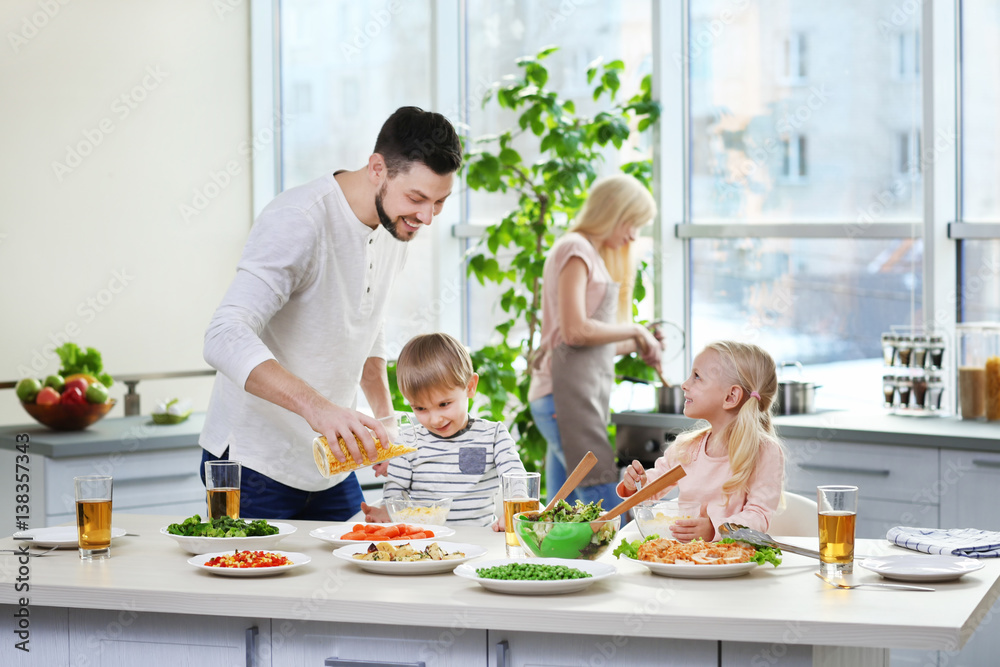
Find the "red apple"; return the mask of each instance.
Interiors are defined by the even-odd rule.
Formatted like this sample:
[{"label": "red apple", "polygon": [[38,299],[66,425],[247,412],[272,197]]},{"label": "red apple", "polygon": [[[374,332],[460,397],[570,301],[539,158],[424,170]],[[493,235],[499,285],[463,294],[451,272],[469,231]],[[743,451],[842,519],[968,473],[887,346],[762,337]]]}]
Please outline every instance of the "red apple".
[{"label": "red apple", "polygon": [[39,405],[54,405],[60,403],[60,393],[51,387],[44,387],[38,394],[35,401]]},{"label": "red apple", "polygon": [[80,389],[80,391],[84,396],[89,386],[88,380],[82,378],[77,378],[66,381],[63,391],[63,396],[71,389],[75,387]]},{"label": "red apple", "polygon": [[79,405],[86,404],[85,394],[78,385],[66,389],[61,396],[59,402],[60,404],[73,405]]}]

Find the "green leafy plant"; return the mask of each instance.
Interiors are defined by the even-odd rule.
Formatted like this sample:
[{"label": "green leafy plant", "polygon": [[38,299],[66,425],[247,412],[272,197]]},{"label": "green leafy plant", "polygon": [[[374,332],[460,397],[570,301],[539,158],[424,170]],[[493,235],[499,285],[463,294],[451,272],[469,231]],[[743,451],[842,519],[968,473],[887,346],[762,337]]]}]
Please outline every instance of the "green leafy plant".
[{"label": "green leafy plant", "polygon": [[[479,191],[517,194],[517,205],[490,227],[468,257],[468,273],[480,282],[507,286],[499,300],[500,320],[495,326],[496,335],[489,345],[472,354],[480,379],[479,391],[489,418],[507,422],[519,445],[524,463],[529,470],[541,469],[546,445],[531,416],[527,399],[531,359],[536,351],[541,322],[541,280],[545,257],[558,235],[580,210],[608,150],[631,151],[638,157],[620,168],[648,185],[652,174],[651,160],[627,144],[634,134],[647,131],[658,119],[661,106],[652,99],[651,76],[644,77],[638,93],[622,103],[617,100],[624,64],[621,60],[591,63],[585,74],[595,102],[605,101],[604,108],[589,116],[577,113],[574,101],[563,99],[550,86],[546,61],[558,48],[550,47],[516,61],[521,74],[498,83],[485,95],[483,106],[493,103],[518,114],[516,127],[473,140],[467,148],[463,170],[468,188]],[[528,163],[516,147],[532,144],[539,157]],[[645,292],[641,272],[634,292],[638,300]],[[631,369],[634,362],[621,362]]]}]

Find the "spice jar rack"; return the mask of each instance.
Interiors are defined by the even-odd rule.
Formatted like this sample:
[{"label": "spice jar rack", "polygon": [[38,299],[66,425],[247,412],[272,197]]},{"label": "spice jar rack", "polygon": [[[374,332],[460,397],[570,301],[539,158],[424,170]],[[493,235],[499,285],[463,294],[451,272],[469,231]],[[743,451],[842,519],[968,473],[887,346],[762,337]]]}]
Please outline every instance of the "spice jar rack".
[{"label": "spice jar rack", "polygon": [[943,399],[945,391],[946,338],[943,332],[920,327],[892,326],[890,332],[882,333],[883,371],[883,405],[894,414],[909,416],[946,416],[949,412]]},{"label": "spice jar rack", "polygon": [[960,323],[956,328],[956,348],[958,352],[957,376],[958,392],[958,412],[963,420],[984,419],[991,421],[1000,420],[1000,323],[994,322]]}]

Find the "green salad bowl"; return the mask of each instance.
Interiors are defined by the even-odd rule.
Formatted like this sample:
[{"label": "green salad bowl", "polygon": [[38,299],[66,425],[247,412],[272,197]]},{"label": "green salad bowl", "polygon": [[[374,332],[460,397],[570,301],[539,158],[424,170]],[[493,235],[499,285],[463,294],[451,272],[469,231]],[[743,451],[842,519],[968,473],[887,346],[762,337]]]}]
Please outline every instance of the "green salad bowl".
[{"label": "green salad bowl", "polygon": [[603,521],[583,522],[566,522],[538,521],[538,512],[524,512],[514,516],[515,533],[521,545],[532,557],[595,560],[605,553],[614,541],[620,525],[620,516]]}]

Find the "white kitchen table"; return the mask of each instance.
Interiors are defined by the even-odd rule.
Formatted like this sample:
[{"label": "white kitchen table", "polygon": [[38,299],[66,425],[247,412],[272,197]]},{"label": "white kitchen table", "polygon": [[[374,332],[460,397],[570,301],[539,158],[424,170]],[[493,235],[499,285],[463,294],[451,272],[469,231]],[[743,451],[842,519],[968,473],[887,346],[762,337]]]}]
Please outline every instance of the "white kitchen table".
[{"label": "white kitchen table", "polygon": [[[28,560],[29,590],[14,590],[23,573],[17,557],[0,555],[0,605],[5,627],[0,634],[0,663],[7,665],[130,664],[130,651],[155,650],[179,664],[324,665],[316,656],[332,651],[384,661],[379,664],[436,664],[705,664],[758,665],[887,665],[889,648],[956,650],[966,642],[1000,593],[1000,560],[986,559],[984,568],[955,582],[931,584],[936,592],[833,589],[814,576],[817,561],[787,553],[781,567],[761,566],[747,575],[725,579],[676,579],[652,575],[645,567],[606,555],[601,559],[615,564],[619,573],[578,593],[550,596],[518,596],[493,593],[455,575],[393,576],[369,574],[330,555],[333,547],[308,535],[322,522],[291,522],[299,528],[274,549],[307,553],[312,563],[277,577],[227,578],[196,570],[186,562],[190,556],[158,529],[183,517],[115,514],[113,524],[139,536],[116,538],[110,561],[82,563],[74,549]],[[482,544],[490,549],[486,558],[503,557],[503,536],[486,529],[457,527],[457,534],[441,540]],[[24,606],[27,597],[31,654],[15,649],[18,610]],[[861,540],[858,552],[872,554],[904,552],[884,541]],[[878,576],[855,567],[854,581],[882,581]],[[792,542],[815,547],[815,539],[788,538]],[[0,548],[11,548],[16,543],[9,536],[0,540]]]}]

